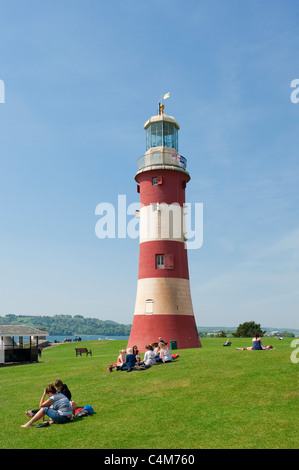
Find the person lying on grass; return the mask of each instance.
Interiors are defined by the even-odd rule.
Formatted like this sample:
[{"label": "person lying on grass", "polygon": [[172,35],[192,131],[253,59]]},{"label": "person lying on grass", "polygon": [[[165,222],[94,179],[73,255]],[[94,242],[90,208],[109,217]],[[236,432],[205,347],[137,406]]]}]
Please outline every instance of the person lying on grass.
[{"label": "person lying on grass", "polygon": [[[56,389],[53,384],[50,384],[44,391],[40,401],[40,410],[25,424],[20,426],[24,428],[32,426],[32,424],[41,419],[46,415],[50,418],[49,424],[57,423],[62,424],[68,422],[72,419],[72,414],[73,412],[71,404],[67,397],[58,391]],[[48,400],[45,400],[46,395],[48,395]]]}]

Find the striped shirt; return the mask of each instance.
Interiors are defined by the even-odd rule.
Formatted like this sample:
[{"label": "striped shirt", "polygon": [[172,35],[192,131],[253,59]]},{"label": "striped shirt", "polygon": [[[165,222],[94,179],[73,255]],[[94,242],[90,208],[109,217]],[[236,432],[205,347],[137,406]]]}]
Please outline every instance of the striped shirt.
[{"label": "striped shirt", "polygon": [[58,411],[59,415],[64,416],[72,415],[72,409],[71,404],[67,397],[58,391],[57,393],[49,398],[53,403],[53,409],[57,411]]}]

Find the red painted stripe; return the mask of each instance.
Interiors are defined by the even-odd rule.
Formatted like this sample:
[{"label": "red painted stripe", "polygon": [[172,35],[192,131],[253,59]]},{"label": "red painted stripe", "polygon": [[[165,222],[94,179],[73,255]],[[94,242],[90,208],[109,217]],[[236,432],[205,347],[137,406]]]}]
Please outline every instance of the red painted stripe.
[{"label": "red painted stripe", "polygon": [[[165,240],[159,240],[153,241],[144,242],[139,245],[139,264],[138,279],[151,278],[156,277],[189,279],[187,249],[185,249],[185,244],[181,242]],[[156,269],[156,254],[174,254],[174,269]]]},{"label": "red painted stripe", "polygon": [[[140,185],[140,202],[145,206],[149,205],[152,203],[168,203],[166,204],[179,203],[182,207],[185,202],[185,191],[184,182],[187,184],[189,176],[182,172],[173,170],[160,170],[154,171],[150,170],[142,173],[136,176],[136,180]],[[162,184],[154,185],[152,183],[152,178],[162,176]]]},{"label": "red painted stripe", "polygon": [[170,347],[170,341],[177,341],[177,345],[178,349],[196,348],[201,347],[194,316],[180,315],[134,315],[130,337],[128,343],[128,347],[138,346],[139,351],[144,352],[145,350],[145,346],[153,342],[158,342],[158,338],[161,337]]}]

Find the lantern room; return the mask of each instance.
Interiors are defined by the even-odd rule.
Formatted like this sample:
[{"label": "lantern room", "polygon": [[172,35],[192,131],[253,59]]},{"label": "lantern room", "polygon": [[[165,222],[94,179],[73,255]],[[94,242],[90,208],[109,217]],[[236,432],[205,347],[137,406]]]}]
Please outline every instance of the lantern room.
[{"label": "lantern room", "polygon": [[152,148],[157,147],[166,147],[171,148],[178,151],[178,135],[179,125],[173,117],[165,115],[164,112],[164,105],[160,104],[159,109],[159,114],[150,118],[145,124],[144,128],[146,131],[146,151]]}]

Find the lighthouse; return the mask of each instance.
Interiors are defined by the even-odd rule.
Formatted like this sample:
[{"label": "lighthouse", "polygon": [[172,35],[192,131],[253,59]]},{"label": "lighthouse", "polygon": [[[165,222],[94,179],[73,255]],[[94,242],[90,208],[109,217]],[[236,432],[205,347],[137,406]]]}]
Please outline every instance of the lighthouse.
[{"label": "lighthouse", "polygon": [[151,117],[144,125],[146,133],[146,153],[138,159],[138,170],[135,176],[137,184],[137,190],[140,195],[140,210],[138,215],[140,219],[139,234],[139,262],[137,291],[133,321],[128,346],[137,345],[140,351],[144,353],[145,345],[156,342],[161,338],[174,348],[180,349],[201,347],[193,311],[190,288],[185,228],[185,188],[191,177],[186,169],[187,163],[186,159],[178,153],[178,132],[180,128],[175,118],[164,113],[165,106],[160,102],[157,115]]}]

